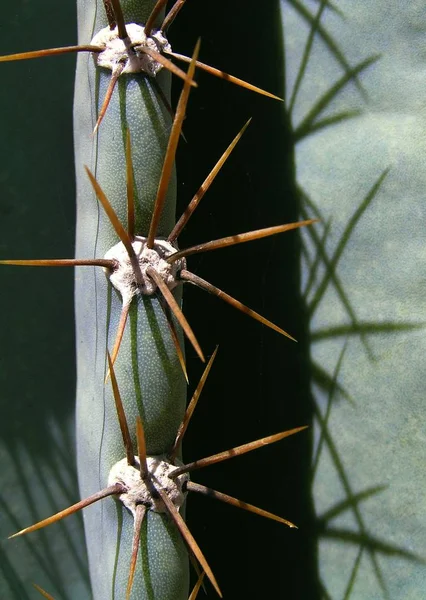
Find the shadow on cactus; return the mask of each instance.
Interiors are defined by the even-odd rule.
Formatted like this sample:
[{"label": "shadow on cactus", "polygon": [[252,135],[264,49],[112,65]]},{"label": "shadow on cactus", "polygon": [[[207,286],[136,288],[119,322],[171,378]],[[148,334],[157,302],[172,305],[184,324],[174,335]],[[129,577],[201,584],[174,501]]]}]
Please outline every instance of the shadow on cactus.
[{"label": "shadow on cactus", "polygon": [[[338,410],[337,398],[350,401],[355,412],[358,403],[351,390],[346,387],[341,372],[350,347],[352,364],[357,355],[354,349],[358,337],[358,356],[364,351],[368,361],[378,364],[380,360],[372,346],[373,337],[385,334],[402,334],[425,327],[425,322],[385,320],[380,313],[379,320],[360,318],[357,314],[356,302],[346,288],[350,273],[341,268],[342,259],[356,247],[354,232],[375,199],[382,196],[389,170],[385,167],[357,207],[350,209],[352,214],[344,225],[338,215],[329,217],[320,200],[313,196],[312,187],[307,192],[299,185],[302,218],[317,217],[321,223],[317,229],[307,231],[303,238],[303,267],[306,274],[303,293],[311,326],[311,339],[313,346],[312,379],[316,397],[315,409],[316,447],[313,461],[312,484],[318,503],[322,507],[317,522],[319,539],[323,541],[319,562],[323,571],[330,573],[333,560],[333,540],[338,544],[351,547],[347,573],[339,571],[339,577],[322,579],[322,593],[325,598],[336,597],[337,590],[345,600],[356,594],[357,580],[370,570],[384,598],[390,597],[389,587],[382,560],[386,557],[397,557],[422,564],[425,558],[412,551],[411,546],[404,547],[375,534],[367,507],[372,505],[379,493],[392,494],[392,482],[383,474],[384,485],[376,483],[359,491],[346,464],[345,453],[349,450],[339,439],[332,416],[333,409]],[[344,126],[351,119],[364,117],[368,113],[366,108],[346,108],[344,99],[339,102],[342,93],[347,95],[349,86],[355,86],[368,103],[367,88],[362,81],[366,69],[374,65],[378,67],[379,54],[375,54],[352,67],[330,31],[321,22],[325,14],[333,13],[337,6],[324,1],[318,2],[317,13],[311,13],[311,4],[295,0],[287,3],[295,9],[299,19],[310,25],[303,51],[292,65],[293,86],[287,106],[292,119],[297,111],[297,122],[292,130],[295,144],[309,142],[321,148],[321,139],[313,136],[327,131],[329,127]],[[303,96],[303,86],[313,58],[319,63],[315,51],[321,43],[328,51],[328,56],[337,62],[344,71],[343,75],[322,92],[310,107],[304,96],[304,115],[297,104],[297,99]],[[329,372],[318,362],[323,354],[322,345],[335,355],[339,351],[334,372]],[[332,498],[327,499],[321,480],[326,475],[334,483],[333,492],[341,497],[334,505]],[[374,439],[369,450],[373,459],[375,455]],[[300,179],[310,184],[310,178],[306,175]],[[375,236],[382,235],[379,222]],[[369,217],[369,226],[376,217]],[[371,401],[375,401],[373,389]],[[327,510],[322,508],[331,502]]]}]

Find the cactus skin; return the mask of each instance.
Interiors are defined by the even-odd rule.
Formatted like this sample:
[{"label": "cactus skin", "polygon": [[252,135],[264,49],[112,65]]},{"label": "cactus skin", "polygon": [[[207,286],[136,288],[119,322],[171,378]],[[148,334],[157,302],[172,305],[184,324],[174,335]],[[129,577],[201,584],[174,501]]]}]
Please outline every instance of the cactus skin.
[{"label": "cactus skin", "polygon": [[[97,201],[82,165],[88,164],[122,222],[126,225],[125,128],[130,127],[136,196],[136,235],[147,235],[169,132],[170,118],[149,81],[142,75],[121,77],[95,139],[90,137],[109,82],[110,73],[96,68],[91,56],[80,56],[78,60],[74,111],[77,188],[77,231],[76,256],[102,256],[118,239]],[[106,485],[109,471],[113,464],[124,457],[123,443],[117,420],[110,382],[104,385],[107,344],[112,348],[121,310],[121,299],[110,287],[101,269],[79,269],[76,275],[77,381],[77,451],[81,496],[85,497]],[[183,415],[186,402],[186,385],[162,309],[155,297],[133,301],[126,329],[115,365],[115,370],[135,448],[135,419],[138,414],[143,418],[148,454],[162,454],[170,448]],[[133,519],[127,511],[109,500],[86,511],[84,518],[94,599],[123,598],[126,590],[133,533]],[[187,552],[179,535],[166,517],[148,512],[132,597],[154,598],[161,600],[186,598],[188,594]],[[79,1],[78,6],[79,41],[84,44],[101,28],[107,26],[103,2]],[[126,22],[144,23],[154,2],[121,2]],[[172,180],[157,235],[166,235],[173,227],[175,216],[175,184]],[[169,76],[161,75],[160,82],[167,90],[170,85]]]},{"label": "cactus skin", "polygon": [[[357,600],[399,598],[415,600],[424,596],[425,572],[425,478],[424,459],[425,319],[424,304],[425,218],[424,67],[425,32],[424,3],[414,2],[403,6],[399,3],[340,0],[324,4],[320,24],[340,53],[347,58],[352,68],[375,55],[376,61],[357,75],[365,97],[352,79],[311,123],[310,132],[297,146],[298,183],[322,214],[323,230],[331,218],[332,222],[326,241],[314,245],[311,236],[303,236],[315,260],[321,257],[317,283],[329,279],[319,303],[315,297],[320,286],[315,284],[307,298],[312,336],[312,361],[330,376],[328,390],[321,384],[315,386],[316,436],[323,441],[312,482],[318,521],[318,561],[324,598]],[[317,102],[343,75],[342,66],[317,30],[306,74],[291,118],[296,129]],[[284,30],[288,40],[288,81],[295,82],[308,33],[306,19],[290,5],[297,4],[315,16],[321,8],[318,2],[283,2]],[[376,192],[364,206],[356,226],[346,232],[346,227],[376,182]],[[337,293],[336,281],[347,296],[354,318]],[[329,127],[313,130],[324,119],[329,119]],[[332,124],[333,116],[345,114],[356,118],[341,118]],[[330,267],[325,269],[324,256],[330,260]],[[333,260],[339,247],[339,260]]]}]

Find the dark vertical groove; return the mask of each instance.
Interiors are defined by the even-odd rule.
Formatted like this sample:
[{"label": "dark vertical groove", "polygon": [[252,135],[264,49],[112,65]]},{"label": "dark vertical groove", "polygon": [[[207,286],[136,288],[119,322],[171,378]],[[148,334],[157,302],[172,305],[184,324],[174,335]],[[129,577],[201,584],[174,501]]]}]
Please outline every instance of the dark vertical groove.
[{"label": "dark vertical groove", "polygon": [[[184,459],[192,460],[280,430],[312,424],[307,316],[300,291],[300,237],[296,231],[281,236],[188,259],[189,268],[278,324],[298,339],[296,344],[254,322],[211,297],[186,287],[183,308],[207,354],[219,343],[218,357],[185,439]],[[286,517],[300,527],[296,532],[225,506],[210,506],[198,499],[189,500],[188,523],[214,570],[226,598],[319,598],[313,505],[310,488],[311,432],[304,433],[226,464],[194,473],[194,480]],[[179,240],[182,247],[227,235],[299,219],[299,200],[296,187],[294,156],[290,124],[282,103],[261,97],[206,75],[198,74],[199,89],[194,93],[185,126],[187,142],[178,159],[179,201],[182,210],[218,157],[248,117],[254,117],[251,125]],[[176,51],[189,53],[198,35],[202,38],[200,59],[284,97],[285,73],[279,3],[244,3],[219,1],[208,5],[193,3],[190,10],[181,13],[169,36]],[[200,367],[189,348],[188,361],[191,382],[196,382]]]}]

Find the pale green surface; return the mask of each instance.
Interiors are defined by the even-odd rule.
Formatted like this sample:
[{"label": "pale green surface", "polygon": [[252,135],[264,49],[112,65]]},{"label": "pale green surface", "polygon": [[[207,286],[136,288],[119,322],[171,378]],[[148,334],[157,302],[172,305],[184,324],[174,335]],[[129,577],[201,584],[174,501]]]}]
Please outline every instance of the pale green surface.
[{"label": "pale green surface", "polygon": [[[95,141],[91,136],[96,119],[95,101],[100,107],[110,78],[104,73],[96,75],[92,57],[82,56],[78,64],[75,105],[75,127],[78,211],[76,256],[103,256],[107,249],[119,241],[98,204],[83,168],[84,163],[89,166],[124,224],[126,224],[126,193],[125,182],[124,127],[127,122],[131,133],[136,192],[139,205],[137,212],[136,234],[147,234],[171,119],[145,77],[125,77],[115,93]],[[76,276],[77,359],[78,378],[77,403],[78,458],[81,493],[86,496],[105,486],[111,465],[124,457],[124,449],[115,411],[110,382],[104,386],[107,339],[108,347],[112,348],[121,307],[120,299],[115,291],[108,290],[108,283],[101,269],[79,269]],[[143,417],[148,453],[166,452],[170,448],[183,414],[186,397],[186,386],[163,313],[156,299],[134,303],[115,367],[119,386],[132,436],[135,442],[135,419],[138,413]],[[106,599],[111,597],[117,547],[117,513],[113,501],[109,499],[85,512],[85,523],[94,598]],[[154,527],[155,533],[149,533],[149,543],[159,544],[162,549],[152,549],[149,560],[153,588],[145,597],[161,600],[184,598],[186,594],[188,572],[186,552],[180,541],[178,554],[159,520],[150,518],[149,528]],[[124,525],[120,539],[113,598],[124,598],[128,572],[132,534],[131,518],[124,513]],[[79,40],[87,44],[96,28],[106,25],[101,5],[93,28],[95,14],[88,3],[80,2],[79,7]],[[159,234],[168,234],[174,221],[174,181],[170,187]],[[137,598],[137,591],[148,584],[138,569],[133,597]],[[143,17],[126,11],[126,2],[122,8],[130,21]]]},{"label": "pale green surface", "polygon": [[[353,399],[353,405],[339,393],[334,393],[325,439],[314,481],[314,495],[319,518],[341,502],[351,504],[325,523],[325,535],[320,532],[319,561],[321,579],[330,598],[356,600],[390,598],[416,600],[425,596],[426,566],[415,557],[425,556],[426,517],[425,496],[425,330],[409,331],[410,325],[424,322],[425,202],[425,74],[426,22],[423,2],[398,3],[339,0],[333,4],[345,17],[326,7],[320,22],[352,66],[378,53],[382,57],[358,77],[369,99],[365,103],[355,85],[350,82],[316,120],[346,111],[360,110],[360,116],[314,133],[296,145],[297,181],[322,214],[319,238],[329,219],[333,219],[324,249],[330,261],[348,221],[386,168],[389,172],[346,244],[334,273],[357,318],[353,325],[334,283],[329,280],[323,297],[312,312],[311,333],[315,336],[311,359],[333,378],[342,348],[348,342],[336,380]],[[293,124],[296,128],[319,98],[344,73],[332,53],[317,34],[293,114]],[[307,24],[288,2],[282,3],[290,91],[294,85],[308,33]],[[324,419],[327,409],[327,394],[315,387],[317,409]],[[308,306],[326,273],[322,258],[315,283],[308,297]],[[304,238],[313,264],[318,251],[307,232]],[[293,2],[315,14],[320,2]],[[357,501],[354,496],[370,488],[371,494]],[[337,325],[344,329],[340,334],[332,332]],[[364,329],[364,341],[355,331]],[[316,438],[320,437],[318,418]],[[383,485],[383,491],[371,489]]]}]

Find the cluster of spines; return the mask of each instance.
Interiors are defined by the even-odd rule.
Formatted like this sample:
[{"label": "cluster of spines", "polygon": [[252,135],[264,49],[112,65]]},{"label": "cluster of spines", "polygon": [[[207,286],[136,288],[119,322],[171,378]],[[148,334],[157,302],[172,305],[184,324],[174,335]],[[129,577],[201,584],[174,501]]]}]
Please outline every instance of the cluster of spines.
[{"label": "cluster of spines", "polygon": [[[241,85],[242,81],[197,61],[199,43],[191,60],[174,53],[169,56],[191,62],[187,73],[177,73],[168,60],[147,49],[141,50],[184,79],[184,85],[174,118],[149,231],[146,241],[147,248],[153,248],[171,174],[178,142],[181,134],[190,88],[195,85],[193,78],[196,65]],[[127,131],[126,147],[128,224],[127,229],[123,227],[96,179],[86,166],[86,171],[95,192],[118,236],[128,252],[137,286],[141,285],[140,267],[132,245],[135,239],[135,216],[130,135]],[[170,311],[174,314],[200,358],[204,361],[204,355],[178,304],[159,274],[151,266],[146,273],[158,288],[180,361],[186,375],[183,353],[179,346],[178,337]],[[193,254],[265,237],[311,224],[312,220],[276,226],[223,238],[171,253],[166,259],[170,264]],[[130,307],[131,298],[126,301],[123,296],[123,306],[119,326],[111,356],[108,352],[108,363],[113,391],[128,464],[133,466],[135,462],[130,435],[113,367],[120,345]],[[277,441],[305,429],[301,427],[270,436],[189,464],[176,467],[171,477],[175,478],[185,473],[244,453]],[[176,508],[161,488],[154,485],[170,516],[181,532],[191,552],[197,559],[205,573],[220,596],[221,592],[212,571]],[[230,296],[185,268],[179,271],[179,281],[192,283],[221,298],[238,309],[287,337],[293,339],[288,333]],[[216,175],[247,128],[247,122],[215,166],[168,236],[168,241],[174,243]],[[110,495],[117,496],[127,491],[119,484],[115,484],[59,513],[11,536],[15,537],[43,527]],[[4,260],[0,263],[33,266],[99,266],[111,272],[117,267],[112,260],[105,259],[61,259],[57,260]],[[191,482],[186,482],[184,491],[193,491],[207,495],[294,527],[289,521],[219,492]],[[182,439],[215,356],[215,351],[208,364],[177,433],[175,443],[167,452],[168,460],[175,461]],[[54,49],[0,57],[0,61],[33,58],[45,55],[79,51],[98,53],[103,49],[90,45]],[[117,27],[120,40],[128,39],[126,27],[118,0],[104,0],[110,28]],[[137,514],[127,593],[128,599],[131,592],[139,543],[140,528],[147,508],[142,506]],[[138,417],[136,430],[141,480],[152,480],[146,464],[146,453],[142,421]],[[99,114],[95,129],[100,125],[122,69],[118,69],[111,75],[111,82]],[[151,34],[155,20],[165,4],[165,0],[159,0],[145,26],[145,33],[147,37]],[[165,31],[182,7],[185,0],[178,0],[165,18],[160,30]],[[202,581],[202,572],[190,598],[195,598]],[[276,97],[245,83],[244,86],[269,96]],[[43,595],[48,598],[48,593],[36,586]],[[136,50],[130,43],[128,51]]]},{"label": "cluster of spines", "polygon": [[[167,512],[178,528],[184,539],[190,552],[197,560],[220,597],[223,597],[212,570],[185,523],[179,512],[160,486],[156,486],[147,467],[147,455],[142,420],[137,417],[136,435],[138,446],[138,460],[141,480],[148,480],[165,505]],[[303,426],[262,438],[183,465],[177,466],[169,476],[172,480],[192,471],[236,457],[276,442],[307,428]],[[22,530],[9,537],[13,538],[27,534],[52,524],[109,496],[119,496],[128,492],[122,483],[114,483],[107,487],[52,516]],[[292,528],[296,527],[293,523],[281,517],[205,486],[189,481],[185,483],[185,492],[191,491],[205,495],[284,524]],[[217,347],[209,361],[188,406],[172,447],[166,453],[167,461],[174,465],[183,438],[217,353]],[[135,465],[135,455],[114,369],[109,353],[108,360],[117,416],[120,426],[127,463],[131,466]],[[134,538],[132,549],[126,598],[130,598],[139,546],[141,526],[146,512],[146,507],[140,504],[136,511],[134,526]]]}]

